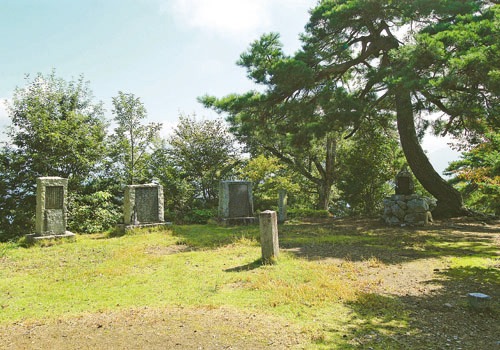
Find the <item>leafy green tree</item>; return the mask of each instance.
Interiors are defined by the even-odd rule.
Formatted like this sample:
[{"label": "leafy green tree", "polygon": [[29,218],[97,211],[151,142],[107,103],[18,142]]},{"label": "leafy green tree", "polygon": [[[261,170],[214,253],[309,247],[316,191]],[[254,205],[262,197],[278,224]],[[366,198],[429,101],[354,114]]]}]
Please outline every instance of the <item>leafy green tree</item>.
[{"label": "leafy green tree", "polygon": [[185,179],[195,188],[195,196],[201,199],[210,207],[216,204],[218,196],[219,181],[231,175],[240,161],[240,156],[234,138],[229,132],[221,119],[199,121],[193,116],[179,116],[179,123],[168,140],[170,154],[174,164],[181,169]]},{"label": "leafy green tree", "polygon": [[151,156],[149,170],[149,177],[158,181],[162,185],[165,194],[164,199],[164,207],[166,211],[166,217],[174,221],[183,221],[183,218],[194,208],[195,194],[196,190],[193,184],[189,180],[183,168],[177,165],[170,151],[170,147],[166,139],[161,139],[156,142]]},{"label": "leafy green tree", "polygon": [[359,129],[354,136],[343,142],[339,150],[339,180],[337,185],[342,200],[348,207],[342,209],[351,215],[373,215],[381,211],[384,197],[395,193],[389,183],[394,179],[404,162],[404,156],[397,140],[397,132],[392,128],[384,129],[366,125]]},{"label": "leafy green tree", "polygon": [[[241,64],[246,67],[249,78],[266,87],[265,93],[251,92],[221,100],[205,97],[203,102],[230,114],[237,125],[249,125],[239,129],[249,133],[249,126],[276,124],[289,126],[288,131],[292,136],[302,135],[309,139],[325,131],[339,131],[348,127],[355,132],[364,121],[372,122],[395,110],[400,141],[408,163],[420,183],[439,200],[434,214],[444,216],[453,216],[465,213],[460,193],[440,177],[431,165],[419,143],[419,131],[415,124],[419,112],[440,111],[443,115],[440,130],[457,134],[482,133],[485,126],[498,127],[498,57],[495,50],[498,46],[498,6],[494,1],[404,0],[395,2],[391,0],[322,0],[312,11],[303,39],[302,49],[292,56],[284,55],[276,34],[267,34],[252,45],[248,53],[242,55]],[[422,125],[430,124],[423,118]]]},{"label": "leafy green tree", "polygon": [[34,225],[36,178],[42,176],[61,176],[69,179],[69,190],[73,192],[82,191],[88,181],[96,174],[105,153],[105,138],[107,125],[103,116],[102,104],[94,102],[91,90],[82,77],[75,81],[66,81],[52,73],[48,75],[37,74],[33,79],[26,77],[26,85],[22,88],[16,88],[11,102],[8,106],[8,112],[11,122],[8,134],[9,140],[2,150],[2,176],[4,184],[0,207],[4,218],[1,230],[4,234],[15,235],[31,232]]},{"label": "leafy green tree", "polygon": [[500,215],[500,134],[497,133],[493,134],[487,134],[483,142],[470,150],[463,153],[460,160],[452,162],[446,170],[447,175],[453,175],[451,182],[457,185],[464,197],[468,206],[476,210],[497,215]]},{"label": "leafy green tree", "polygon": [[94,169],[96,164],[101,160],[104,153],[104,140],[107,126],[103,114],[102,103],[93,103],[93,96],[88,84],[81,76],[78,80],[67,82],[57,77],[54,72],[48,75],[37,74],[35,78],[26,77],[26,86],[22,88],[16,88],[12,101],[8,106],[8,112],[11,122],[8,134],[17,158],[22,158],[23,168],[29,172],[30,181],[40,176],[60,176],[69,178],[71,188],[81,184]]},{"label": "leafy green tree", "polygon": [[[206,107],[212,108],[219,113],[227,113],[231,129],[239,141],[244,144],[249,152],[254,155],[263,154],[277,158],[295,172],[301,175],[306,182],[312,186],[317,196],[316,205],[318,209],[328,209],[330,204],[332,187],[336,180],[336,150],[344,125],[344,120],[339,121],[332,118],[332,113],[336,113],[336,108],[331,105],[326,109],[327,100],[333,93],[329,87],[325,87],[321,98],[307,97],[308,102],[302,101],[280,100],[270,93],[261,93],[253,91],[242,95],[232,95],[219,99],[209,96],[205,96],[199,99]],[[261,67],[252,67],[251,58],[257,61],[264,60],[260,55],[264,56],[261,45],[278,57],[282,57],[281,46],[276,35],[268,35],[253,44],[248,52],[243,54],[239,64],[247,66],[248,75],[257,83],[268,84],[266,77],[259,76]],[[346,92],[336,92],[340,95]]]},{"label": "leafy green tree", "polygon": [[248,160],[244,166],[240,169],[240,177],[248,180],[253,183],[253,195],[255,203],[255,209],[265,210],[277,206],[278,191],[283,190],[287,191],[288,195],[296,195],[300,190],[300,186],[294,181],[294,177],[283,163],[276,157],[267,157],[261,154]]},{"label": "leafy green tree", "polygon": [[116,166],[115,171],[121,175],[123,184],[134,184],[138,181],[144,181],[146,172],[148,167],[148,161],[154,141],[158,138],[158,134],[161,128],[161,123],[155,123],[143,124],[143,120],[147,118],[147,111],[140,99],[131,93],[124,93],[120,91],[117,96],[112,98],[114,119],[117,125],[111,138],[112,149],[111,154],[112,160]]}]

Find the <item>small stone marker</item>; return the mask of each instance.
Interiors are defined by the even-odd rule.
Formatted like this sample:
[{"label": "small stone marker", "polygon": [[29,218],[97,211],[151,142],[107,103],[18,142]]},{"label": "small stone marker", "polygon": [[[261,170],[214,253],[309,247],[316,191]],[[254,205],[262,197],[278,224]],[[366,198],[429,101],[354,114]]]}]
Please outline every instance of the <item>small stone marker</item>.
[{"label": "small stone marker", "polygon": [[483,309],[489,307],[491,297],[485,294],[481,293],[468,293],[467,296],[468,301],[470,306],[476,309]]},{"label": "small stone marker", "polygon": [[278,258],[279,252],[278,228],[277,221],[277,215],[275,211],[268,211],[270,210],[259,213],[260,238],[261,242],[262,258],[263,263],[272,263]]},{"label": "small stone marker", "polygon": [[407,168],[407,166],[404,166],[402,170],[396,175],[396,186],[395,191],[397,195],[410,195],[414,193],[414,185],[413,180],[411,174]]},{"label": "small stone marker", "polygon": [[279,190],[278,193],[279,198],[278,201],[278,222],[280,223],[284,223],[287,219],[287,191],[285,190]]}]

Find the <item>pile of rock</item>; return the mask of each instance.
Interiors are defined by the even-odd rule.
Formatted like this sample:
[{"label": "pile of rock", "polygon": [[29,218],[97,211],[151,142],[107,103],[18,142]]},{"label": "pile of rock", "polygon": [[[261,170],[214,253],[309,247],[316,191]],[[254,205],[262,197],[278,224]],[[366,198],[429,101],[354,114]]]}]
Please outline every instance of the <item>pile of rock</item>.
[{"label": "pile of rock", "polygon": [[383,218],[386,223],[390,225],[402,225],[406,224],[410,225],[421,226],[427,225],[432,219],[431,211],[436,207],[436,200],[432,198],[424,197],[414,194],[406,195],[400,194],[396,194],[384,199],[384,211]]}]

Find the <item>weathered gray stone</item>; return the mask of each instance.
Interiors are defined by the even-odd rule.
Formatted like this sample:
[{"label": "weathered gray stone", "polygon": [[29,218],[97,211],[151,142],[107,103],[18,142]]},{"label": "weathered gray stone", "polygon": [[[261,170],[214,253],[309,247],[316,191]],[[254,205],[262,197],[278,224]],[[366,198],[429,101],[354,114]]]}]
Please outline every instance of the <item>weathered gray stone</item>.
[{"label": "weathered gray stone", "polygon": [[394,216],[391,216],[386,219],[386,223],[390,225],[397,225],[401,223],[401,222],[398,218]]},{"label": "weathered gray stone", "polygon": [[406,195],[396,194],[391,196],[391,200],[395,202],[400,201],[405,201],[407,196]]},{"label": "weathered gray stone", "polygon": [[428,219],[427,212],[415,212],[417,213],[412,213],[408,214],[404,217],[404,221],[411,224],[420,225],[424,225],[428,223]]},{"label": "weathered gray stone", "polygon": [[277,215],[275,211],[264,211],[259,214],[260,238],[261,243],[262,259],[263,263],[273,263],[278,258],[279,254],[278,226],[277,223]]},{"label": "weathered gray stone", "polygon": [[405,215],[405,210],[401,209],[399,205],[395,204],[391,207],[391,208],[393,215],[397,217],[399,219],[404,219]]},{"label": "weathered gray stone", "polygon": [[395,191],[397,195],[410,195],[413,193],[414,189],[414,184],[411,173],[408,170],[406,166],[396,175],[396,186]]},{"label": "weathered gray stone", "polygon": [[408,210],[411,212],[425,212],[429,210],[429,207],[426,200],[422,198],[417,198],[419,199],[412,199],[407,203],[408,207]]},{"label": "weathered gray stone", "polygon": [[425,198],[413,193],[412,195],[393,195],[390,197],[384,199],[384,211],[383,218],[386,223],[392,225],[405,224],[405,223],[416,226],[426,225],[432,222],[432,216],[430,211],[431,207],[428,203],[435,203],[435,200],[431,198]]},{"label": "weathered gray stone", "polygon": [[384,197],[383,202],[384,207],[388,207],[392,206],[393,202],[390,198],[385,198]]},{"label": "weathered gray stone", "polygon": [[62,235],[66,234],[67,218],[67,188],[68,180],[60,177],[39,177],[37,180],[37,196],[36,211],[35,234],[39,236]]},{"label": "weathered gray stone", "polygon": [[392,214],[392,206],[385,206],[384,209],[384,217],[391,216]]},{"label": "weathered gray stone", "polygon": [[163,187],[158,184],[143,184],[141,185],[130,185],[125,187],[124,204],[124,221],[125,225],[136,225],[158,223],[164,223],[164,206]]},{"label": "weathered gray stone", "polygon": [[429,209],[429,211],[431,211],[435,209],[437,205],[437,200],[433,198],[425,197],[424,198],[428,205]]},{"label": "weathered gray stone", "polygon": [[280,223],[284,223],[287,219],[287,191],[285,190],[279,190],[278,193],[278,222]]},{"label": "weathered gray stone", "polygon": [[399,207],[403,210],[406,210],[408,207],[406,202],[404,201],[398,201],[396,202]]},{"label": "weathered gray stone", "polygon": [[491,303],[491,299],[492,299],[490,296],[483,293],[479,293],[475,292],[477,293],[468,293],[467,295],[467,299],[470,306],[476,309],[484,309],[489,307]]},{"label": "weathered gray stone", "polygon": [[223,181],[220,183],[219,194],[219,217],[223,219],[228,218],[242,218],[253,217],[253,206],[252,183],[245,181]]}]

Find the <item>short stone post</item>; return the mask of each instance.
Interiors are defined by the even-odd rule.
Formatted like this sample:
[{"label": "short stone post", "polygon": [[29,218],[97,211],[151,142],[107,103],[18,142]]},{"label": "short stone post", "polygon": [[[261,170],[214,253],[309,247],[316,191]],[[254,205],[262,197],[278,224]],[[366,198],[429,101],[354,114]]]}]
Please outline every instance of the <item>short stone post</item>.
[{"label": "short stone post", "polygon": [[259,220],[261,239],[260,237],[261,242],[262,258],[263,263],[273,263],[278,258],[279,252],[278,230],[277,219],[277,215],[275,211],[268,211],[270,210],[259,213]]},{"label": "short stone post", "polygon": [[278,193],[279,198],[278,201],[278,223],[283,223],[286,221],[287,217],[287,191],[285,190],[279,190]]}]

